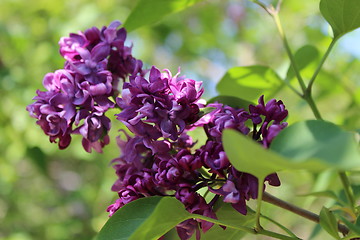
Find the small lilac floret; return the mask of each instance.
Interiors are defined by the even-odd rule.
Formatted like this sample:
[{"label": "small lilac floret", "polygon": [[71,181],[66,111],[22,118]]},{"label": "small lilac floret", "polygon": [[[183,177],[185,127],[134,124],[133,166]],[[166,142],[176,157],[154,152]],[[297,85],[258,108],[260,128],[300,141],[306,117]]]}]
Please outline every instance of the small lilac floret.
[{"label": "small lilac floret", "polygon": [[200,100],[203,90],[200,83],[197,83],[193,80],[178,76],[179,73],[173,77],[169,71],[160,72],[160,70],[153,66],[150,71],[148,79],[139,75],[130,77],[130,82],[123,85],[122,97],[117,99],[118,106],[122,109],[121,113],[117,114],[118,118],[135,134],[148,137],[155,140],[161,137],[176,141],[184,131],[186,127],[197,120],[200,107],[202,106]]},{"label": "small lilac floret", "polygon": [[124,189],[120,190],[118,193],[119,197],[120,198],[116,200],[114,204],[110,205],[107,209],[111,216],[120,208],[128,203],[140,198],[145,196],[143,196],[136,191],[133,187],[129,186]]},{"label": "small lilac floret", "polygon": [[[175,195],[176,198],[184,204],[186,209],[191,213],[203,215],[210,218],[217,219],[216,215],[215,214],[212,209],[211,205],[207,204],[204,198],[196,192],[189,186],[185,185],[180,185],[180,187],[177,191]],[[200,226],[204,233],[210,229],[214,224],[203,220],[196,220],[199,222]]]},{"label": "small lilac floret", "polygon": [[221,142],[214,141],[208,140],[205,145],[204,145],[199,149],[197,150],[196,155],[198,156],[202,163],[205,167],[210,169],[209,171],[210,173],[214,173],[220,176],[221,177],[225,177],[227,168],[231,165],[226,155]]},{"label": "small lilac floret", "polygon": [[277,101],[275,99],[271,99],[265,106],[264,100],[264,96],[261,96],[258,101],[259,104],[255,106],[250,104],[249,109],[250,113],[250,117],[255,125],[261,124],[260,131],[254,135],[254,139],[259,139],[261,134],[262,138],[261,142],[266,149],[270,146],[272,140],[276,137],[279,132],[287,126],[287,122],[281,122],[287,117],[288,113],[282,101],[281,100]]}]

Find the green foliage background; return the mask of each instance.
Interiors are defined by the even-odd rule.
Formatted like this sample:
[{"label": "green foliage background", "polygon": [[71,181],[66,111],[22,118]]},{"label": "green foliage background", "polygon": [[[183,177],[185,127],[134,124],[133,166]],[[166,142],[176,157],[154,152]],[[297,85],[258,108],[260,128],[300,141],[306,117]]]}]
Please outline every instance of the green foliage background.
[{"label": "green foliage background", "polygon": [[[50,239],[92,239],[107,220],[106,208],[117,196],[109,190],[117,177],[108,163],[119,154],[114,139],[118,125],[113,123],[112,143],[104,149],[104,154],[88,154],[82,149],[80,138],[74,138],[70,147],[62,151],[57,150],[57,145],[49,143],[47,138],[24,109],[30,103],[37,89],[42,89],[42,78],[46,74],[62,67],[64,61],[58,53],[59,37],[94,26],[101,27],[116,19],[124,22],[136,2],[131,0],[105,0],[89,1],[81,0],[63,1],[57,0],[49,1],[1,0],[0,5],[0,206],[0,239],[11,240]],[[175,74],[179,65],[186,76],[204,82],[207,99],[216,95],[215,84],[230,67],[258,64],[270,66],[282,76],[286,75],[289,64],[272,20],[264,11],[251,2],[243,0],[206,0],[180,13],[168,17],[158,24],[138,29],[129,34],[129,39],[134,43],[133,54],[148,66],[155,65],[159,68],[168,68]],[[358,31],[345,36],[335,47],[317,81],[314,96],[325,119],[333,121],[350,130],[360,130],[360,83],[359,76],[360,62],[358,57],[344,47],[347,42],[360,42],[353,39],[360,35]],[[290,43],[294,52],[305,44],[311,44],[320,51],[301,72],[308,80],[330,41],[327,24],[319,15],[318,1],[290,1],[284,1],[281,16]],[[316,176],[300,171],[295,173],[280,172],[282,187],[270,190],[277,196],[294,203],[319,213],[322,205],[332,204],[324,198],[305,199],[295,195],[327,189],[340,191],[340,186],[334,182],[335,176],[331,171]],[[305,103],[286,89],[282,89],[274,96],[283,100],[289,111],[289,124],[301,119],[313,119],[313,115]],[[304,220],[299,221],[291,214],[265,204],[264,212],[277,219],[286,220],[298,235],[307,238],[315,225]],[[353,183],[360,183],[355,177]]]}]

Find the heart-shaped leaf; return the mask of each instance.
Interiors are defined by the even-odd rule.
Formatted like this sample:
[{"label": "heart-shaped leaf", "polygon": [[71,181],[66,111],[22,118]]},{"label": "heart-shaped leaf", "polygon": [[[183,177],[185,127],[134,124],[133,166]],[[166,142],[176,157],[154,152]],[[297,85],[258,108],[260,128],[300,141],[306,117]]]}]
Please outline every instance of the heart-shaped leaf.
[{"label": "heart-shaped leaf", "polygon": [[159,21],[166,16],[170,14],[178,12],[184,9],[193,5],[198,2],[203,1],[201,0],[143,0],[139,0],[135,8],[134,8],[125,22],[124,25],[128,32],[135,30],[135,29],[145,25],[150,25],[155,23]]},{"label": "heart-shaped leaf", "polygon": [[355,170],[360,168],[360,157],[359,148],[354,136],[351,132],[344,131],[339,127],[334,124],[328,122],[317,120],[310,120],[296,123],[282,130],[272,143],[270,149],[265,149],[259,144],[248,137],[232,129],[225,129],[223,132],[223,143],[225,151],[230,161],[237,170],[252,174],[260,179],[264,179],[268,175],[279,170],[292,169],[306,169],[314,172],[318,172],[330,168],[334,168],[340,170]]},{"label": "heart-shaped leaf", "polygon": [[302,161],[306,159],[316,159],[330,167],[333,167],[339,170],[354,170],[360,168],[360,156],[359,147],[356,142],[354,134],[343,130],[338,126],[329,122],[318,120],[309,120],[296,123],[284,129],[273,141],[270,148],[285,157],[290,158],[294,161]]},{"label": "heart-shaped leaf", "polygon": [[229,69],[227,73],[223,77],[218,84],[217,87],[218,92],[222,95],[232,96],[240,98],[251,102],[257,100],[260,95],[265,95],[269,97],[277,91],[283,84],[281,79],[273,70],[268,67],[264,66],[248,66],[244,67],[236,67]]},{"label": "heart-shaped leaf", "polygon": [[[237,225],[246,226],[250,226],[254,224],[255,220],[255,216],[253,212],[249,211],[247,215],[243,215],[238,213],[229,203],[222,203],[220,209],[216,213],[219,220],[225,223],[236,226]],[[237,229],[227,228],[224,232],[224,229],[217,225],[212,227],[211,229],[201,236],[201,240],[235,240],[239,239],[247,233]]]},{"label": "heart-shaped leaf", "polygon": [[354,30],[360,27],[360,0],[321,0],[320,5],[320,10],[323,16],[331,26],[333,30],[334,38],[338,38],[345,34]]},{"label": "heart-shaped leaf", "polygon": [[231,96],[220,95],[212,98],[209,101],[208,99],[208,103],[220,102],[221,103],[232,107],[235,108],[241,109],[242,108],[246,110],[249,108],[249,105],[256,105],[254,102],[248,101],[237,97]]},{"label": "heart-shaped leaf", "polygon": [[263,179],[270,174],[283,169],[291,168],[290,160],[287,159],[279,155],[272,151],[263,148],[261,145],[237,131],[232,129],[225,129],[223,132],[223,144],[225,152],[231,163],[236,169],[240,171],[249,173],[259,178],[259,179]]},{"label": "heart-shaped leaf", "polygon": [[185,210],[184,206],[176,199],[172,197],[162,197],[156,196],[150,197],[142,198],[125,205],[120,209],[108,220],[99,233],[96,240],[124,240],[157,239],[159,238],[179,223],[189,218],[191,214]]},{"label": "heart-shaped leaf", "polygon": [[[319,56],[319,52],[316,47],[315,47],[311,45],[306,45],[298,49],[294,55],[295,61],[299,71],[303,70],[304,69],[316,60]],[[288,81],[295,77],[295,73],[292,66],[290,65],[287,72],[286,79]]]},{"label": "heart-shaped leaf", "polygon": [[[156,240],[168,232],[178,224],[187,219],[195,218],[204,220],[228,227],[232,233],[238,236],[242,235],[239,231],[243,232],[254,233],[253,229],[245,226],[254,222],[254,214],[242,215],[237,212],[228,204],[223,204],[217,213],[219,219],[214,219],[196,214],[191,214],[185,210],[184,205],[175,198],[171,197],[152,196],[138,199],[125,205],[114,214],[106,223],[100,231],[96,239],[99,240]],[[212,234],[219,234],[217,231]]]}]

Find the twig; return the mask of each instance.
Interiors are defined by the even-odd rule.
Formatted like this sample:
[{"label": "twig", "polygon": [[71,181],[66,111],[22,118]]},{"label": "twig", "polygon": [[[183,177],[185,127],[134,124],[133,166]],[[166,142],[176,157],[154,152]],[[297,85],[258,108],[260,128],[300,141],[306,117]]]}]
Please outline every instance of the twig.
[{"label": "twig", "polygon": [[[321,222],[320,221],[319,215],[309,211],[296,206],[290,203],[277,198],[274,196],[266,192],[264,192],[262,200],[264,201],[282,208],[292,212],[298,215],[317,223]],[[348,234],[349,233],[349,229],[344,225],[340,224],[338,224],[338,231],[342,233],[344,236]]]}]

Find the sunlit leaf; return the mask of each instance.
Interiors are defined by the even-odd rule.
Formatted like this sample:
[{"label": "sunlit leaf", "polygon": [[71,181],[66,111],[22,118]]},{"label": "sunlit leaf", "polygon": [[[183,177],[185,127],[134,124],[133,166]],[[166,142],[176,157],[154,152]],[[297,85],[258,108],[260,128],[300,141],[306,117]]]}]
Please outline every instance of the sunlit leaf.
[{"label": "sunlit leaf", "polygon": [[[314,46],[310,45],[306,45],[297,50],[297,51],[294,55],[295,61],[297,65],[298,70],[301,71],[301,70],[306,68],[306,67],[317,59],[319,55],[319,51]],[[295,73],[291,65],[290,65],[286,76],[286,80],[288,80],[288,81],[295,77]]]},{"label": "sunlit leaf", "polygon": [[337,239],[341,239],[340,238],[338,234],[338,230],[337,221],[334,214],[327,208],[325,207],[323,207],[320,213],[320,224],[323,228],[326,231],[332,236]]},{"label": "sunlit leaf", "polygon": [[248,66],[244,67],[236,67],[229,69],[225,75],[222,78],[218,84],[217,87],[218,92],[222,95],[231,96],[237,97],[249,101],[256,101],[261,95],[265,95],[269,97],[280,88],[283,84],[281,79],[273,70],[268,67],[264,66]]},{"label": "sunlit leaf", "polygon": [[193,5],[198,2],[203,0],[150,0],[152,1],[146,0],[139,0],[136,6],[132,11],[127,19],[124,24],[124,26],[128,31],[132,31],[136,29],[145,25],[150,25],[155,23],[159,21],[166,16],[170,14],[178,12],[184,9]]},{"label": "sunlit leaf", "polygon": [[[213,239],[220,240],[238,240],[242,238],[247,233],[240,230],[230,228],[224,229],[219,226],[220,225],[216,225],[214,226],[204,234],[201,235],[201,240],[215,240]],[[196,238],[194,235],[191,240],[196,240]]]},{"label": "sunlit leaf", "polygon": [[331,167],[341,170],[354,170],[360,167],[360,156],[359,147],[355,140],[354,134],[343,130],[338,126],[329,122],[317,120],[310,120],[296,123],[284,129],[273,141],[270,148],[285,157],[293,159],[293,161],[303,161],[307,159],[316,159]]},{"label": "sunlit leaf", "polygon": [[[206,218],[208,221],[228,227],[229,231],[225,233],[228,236],[239,237],[243,235],[241,232],[247,232],[254,233],[251,228],[245,227],[254,222],[254,214],[251,212],[245,216],[233,209],[230,204],[222,204],[220,209],[216,212],[218,219],[207,218],[196,214],[191,214],[185,210],[184,206],[178,200],[173,197],[166,197],[155,196],[138,199],[124,206],[115,213],[107,222],[103,227],[97,236],[97,240],[148,240],[157,239],[167,233],[178,224],[186,219],[195,218]],[[221,235],[223,229],[219,230],[217,226],[213,226],[214,230],[209,231],[209,237]]]},{"label": "sunlit leaf", "polygon": [[208,103],[212,103],[217,102],[230,106],[234,108],[241,108],[247,110],[249,107],[249,105],[256,105],[256,104],[250,101],[245,100],[237,97],[231,96],[225,96],[221,95],[210,99],[208,102]]},{"label": "sunlit leaf", "polygon": [[254,175],[261,179],[274,172],[286,169],[306,169],[314,171],[320,171],[326,169],[326,165],[318,161],[304,159],[304,161],[294,161],[293,159],[284,157],[269,149],[263,148],[260,144],[245,136],[237,131],[230,129],[225,129],[223,132],[223,143],[225,151],[231,163],[240,171],[249,173]]},{"label": "sunlit leaf", "polygon": [[239,214],[229,203],[223,203],[220,208],[216,213],[217,216],[220,221],[227,224],[232,225],[236,225],[245,226],[254,223],[255,217],[255,212],[249,209],[248,214],[246,215]]},{"label": "sunlit leaf", "polygon": [[189,218],[190,214],[185,209],[183,205],[176,199],[172,197],[162,197],[157,196],[153,197],[142,198],[127,204],[119,210],[108,220],[99,233],[97,240],[123,240],[127,239],[140,240],[146,240],[157,239],[181,222]]},{"label": "sunlit leaf", "polygon": [[226,153],[230,161],[235,168],[240,171],[250,173],[256,176],[261,179],[263,179],[268,175],[277,171],[290,167],[288,164],[290,161],[282,157],[274,152],[264,149],[261,145],[255,142],[251,139],[245,136],[237,131],[230,129],[225,129],[223,132],[223,145]]},{"label": "sunlit leaf", "polygon": [[[225,223],[236,226],[249,226],[254,224],[255,220],[255,216],[253,212],[249,211],[247,215],[243,215],[238,213],[231,205],[227,203],[223,203],[220,208],[216,213],[219,220]],[[214,226],[207,232],[201,236],[201,240],[214,240],[212,239],[221,240],[237,240],[246,234],[245,232],[237,229],[228,228],[225,230],[218,225]]]},{"label": "sunlit leaf", "polygon": [[334,37],[337,38],[360,27],[360,4],[359,0],[321,0],[320,5],[320,10],[323,16],[331,26],[333,30]]},{"label": "sunlit leaf", "polygon": [[225,151],[231,163],[240,171],[250,173],[261,179],[265,178],[269,174],[280,170],[289,169],[306,169],[314,172],[318,172],[330,168],[334,168],[340,170],[354,170],[360,167],[360,155],[358,146],[352,133],[344,131],[339,127],[331,123],[317,120],[310,120],[297,123],[282,130],[272,143],[270,149],[265,149],[259,144],[255,142],[250,138],[232,129],[225,129],[223,133],[223,143]]}]

